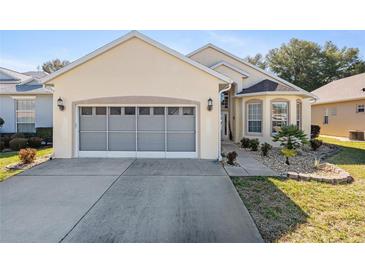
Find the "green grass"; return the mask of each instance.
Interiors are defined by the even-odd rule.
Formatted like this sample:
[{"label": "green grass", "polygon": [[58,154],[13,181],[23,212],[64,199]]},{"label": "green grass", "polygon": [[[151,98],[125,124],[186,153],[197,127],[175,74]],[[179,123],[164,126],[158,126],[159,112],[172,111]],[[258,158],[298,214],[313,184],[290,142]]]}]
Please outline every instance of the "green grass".
[{"label": "green grass", "polygon": [[[7,152],[3,153],[0,153],[0,183],[9,177],[19,173],[23,171],[20,170],[8,171],[5,167],[10,164],[11,164],[19,162],[18,152]],[[53,148],[42,148],[44,149],[39,149],[37,152],[37,157],[41,157],[52,153],[53,152]]]},{"label": "green grass", "polygon": [[348,171],[355,179],[354,183],[335,185],[317,182],[300,182],[292,180],[269,177],[233,178],[234,184],[244,203],[250,212],[258,227],[265,241],[270,242],[365,242],[365,143],[359,142],[344,142],[328,138],[320,138],[326,142],[339,145],[342,149],[339,153],[327,160]]}]

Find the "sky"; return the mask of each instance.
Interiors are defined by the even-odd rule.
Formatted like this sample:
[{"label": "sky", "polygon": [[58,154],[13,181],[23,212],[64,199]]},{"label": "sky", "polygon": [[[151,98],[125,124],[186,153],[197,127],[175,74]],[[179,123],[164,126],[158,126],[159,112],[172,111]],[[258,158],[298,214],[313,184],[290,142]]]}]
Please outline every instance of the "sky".
[{"label": "sky", "polygon": [[[270,31],[221,31],[205,30],[203,31],[140,31],[144,34],[164,44],[169,47],[182,53],[186,54],[208,43],[212,43],[240,57],[244,57],[258,53],[266,54],[270,49],[280,47],[281,43],[286,43],[292,38],[298,38],[313,41],[323,45],[325,41],[332,41],[340,47],[354,47],[359,48],[361,57],[365,59],[365,31]],[[0,31],[0,66],[22,72],[32,70],[36,70],[46,61],[58,58],[62,60],[66,60],[73,61],[110,42],[129,32],[127,31],[69,31]]]}]

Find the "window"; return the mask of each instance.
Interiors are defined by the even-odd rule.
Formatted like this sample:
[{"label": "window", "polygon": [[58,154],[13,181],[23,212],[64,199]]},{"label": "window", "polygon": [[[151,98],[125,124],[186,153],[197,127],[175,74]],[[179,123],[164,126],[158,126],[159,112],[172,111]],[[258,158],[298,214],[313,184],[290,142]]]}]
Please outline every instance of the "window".
[{"label": "window", "polygon": [[125,115],[135,115],[135,107],[126,107],[124,108],[125,112],[124,111]]},{"label": "window", "polygon": [[192,107],[183,107],[183,115],[194,115],[194,108]]},{"label": "window", "polygon": [[276,134],[280,129],[283,125],[284,126],[288,125],[288,120],[289,114],[288,116],[289,111],[289,107],[288,102],[281,102],[277,101],[272,103],[272,134]]},{"label": "window", "polygon": [[229,100],[228,94],[229,93],[225,92],[221,94],[221,107],[224,108],[228,108]]},{"label": "window", "polygon": [[33,99],[16,99],[16,124],[17,132],[30,133],[35,132],[35,100]]},{"label": "window", "polygon": [[153,114],[156,115],[164,115],[164,107],[154,107],[153,110]]},{"label": "window", "polygon": [[96,107],[96,115],[106,115],[106,107]]},{"label": "window", "polygon": [[168,107],[168,115],[179,115],[179,108],[177,107]]},{"label": "window", "polygon": [[150,115],[150,107],[139,107],[139,115]]},{"label": "window", "polygon": [[81,115],[92,115],[92,107],[82,107],[81,110]]},{"label": "window", "polygon": [[247,129],[248,133],[261,133],[262,131],[262,104],[260,103],[251,103],[247,104]]},{"label": "window", "polygon": [[328,116],[328,112],[329,112],[327,108],[325,111],[325,112],[323,124],[328,124],[329,122]]},{"label": "window", "polygon": [[301,129],[302,127],[302,103],[299,101],[297,101],[296,108],[296,115],[297,119],[296,120],[296,125],[298,129]]},{"label": "window", "polygon": [[356,112],[359,113],[364,113],[365,111],[365,105],[361,104],[363,105],[357,105]]},{"label": "window", "polygon": [[110,107],[110,115],[121,115],[121,108],[119,107]]}]

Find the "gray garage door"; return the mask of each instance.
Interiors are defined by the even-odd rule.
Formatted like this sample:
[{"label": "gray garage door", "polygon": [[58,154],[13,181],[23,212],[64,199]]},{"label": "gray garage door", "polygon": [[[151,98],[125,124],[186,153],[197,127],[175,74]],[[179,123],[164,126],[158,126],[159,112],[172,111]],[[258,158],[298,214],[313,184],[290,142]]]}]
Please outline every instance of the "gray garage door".
[{"label": "gray garage door", "polygon": [[[91,152],[114,152],[114,155],[119,155],[115,152],[136,152],[136,156],[141,155],[145,155],[149,152],[157,157],[161,157],[170,153],[173,157],[174,153],[196,152],[196,111],[195,107],[175,107],[125,106],[121,107],[111,106],[94,107],[90,106],[79,107],[79,152],[90,152],[85,155],[89,156],[93,156]],[[104,155],[99,153],[95,153],[95,156]]]}]

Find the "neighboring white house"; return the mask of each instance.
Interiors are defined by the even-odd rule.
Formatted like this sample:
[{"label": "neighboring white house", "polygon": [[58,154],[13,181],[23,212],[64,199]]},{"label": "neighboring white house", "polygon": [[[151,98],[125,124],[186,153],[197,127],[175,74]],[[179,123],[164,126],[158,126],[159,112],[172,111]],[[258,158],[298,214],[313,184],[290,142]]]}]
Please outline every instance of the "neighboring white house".
[{"label": "neighboring white house", "polygon": [[295,124],[310,134],[311,109],[310,104],[313,95],[278,77],[256,67],[214,45],[207,45],[185,56],[153,40],[138,32],[133,31],[79,59],[63,68],[43,78],[42,82],[53,87],[54,93],[54,127],[53,142],[55,150],[55,157],[61,158],[82,157],[153,157],[219,159],[221,150],[221,139],[230,139],[237,142],[243,137],[259,138],[261,142],[271,142],[272,136],[282,125]]},{"label": "neighboring white house", "polygon": [[33,71],[21,73],[8,69],[0,67],[0,117],[4,119],[5,123],[1,129],[0,127],[0,133],[13,133],[17,132],[28,133],[34,133],[37,127],[52,127],[53,123],[53,118],[52,93],[51,89],[44,87],[40,80],[48,74],[38,71]]}]

